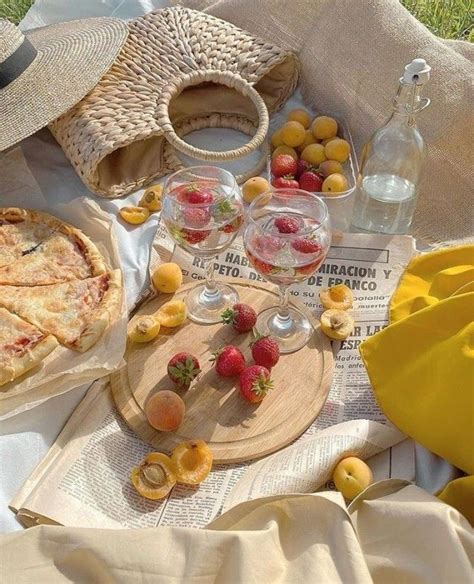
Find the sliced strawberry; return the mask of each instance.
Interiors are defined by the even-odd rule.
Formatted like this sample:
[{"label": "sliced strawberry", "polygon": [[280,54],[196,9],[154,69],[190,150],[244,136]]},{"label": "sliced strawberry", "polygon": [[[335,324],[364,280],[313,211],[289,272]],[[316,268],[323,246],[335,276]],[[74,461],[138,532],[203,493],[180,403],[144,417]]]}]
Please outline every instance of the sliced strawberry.
[{"label": "sliced strawberry", "polygon": [[308,254],[318,253],[322,251],[322,247],[316,240],[309,238],[298,238],[291,243],[293,249],[301,253]]},{"label": "sliced strawberry", "polygon": [[293,216],[282,215],[284,216],[278,216],[274,221],[274,225],[278,230],[281,233],[287,234],[296,233],[302,228],[304,224],[301,218]]}]

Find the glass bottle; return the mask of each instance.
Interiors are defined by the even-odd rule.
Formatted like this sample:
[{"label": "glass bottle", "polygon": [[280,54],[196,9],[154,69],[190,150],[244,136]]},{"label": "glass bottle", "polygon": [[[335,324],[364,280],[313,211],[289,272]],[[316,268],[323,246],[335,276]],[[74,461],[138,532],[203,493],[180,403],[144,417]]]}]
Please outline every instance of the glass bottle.
[{"label": "glass bottle", "polygon": [[390,234],[403,234],[408,232],[416,205],[417,187],[423,159],[424,141],[416,125],[415,116],[429,105],[430,100],[422,97],[423,86],[429,80],[431,69],[423,59],[414,59],[405,69],[404,76],[400,79],[398,91],[393,101],[394,112],[384,126],[377,130],[364,148],[353,213],[351,231],[374,232]]}]

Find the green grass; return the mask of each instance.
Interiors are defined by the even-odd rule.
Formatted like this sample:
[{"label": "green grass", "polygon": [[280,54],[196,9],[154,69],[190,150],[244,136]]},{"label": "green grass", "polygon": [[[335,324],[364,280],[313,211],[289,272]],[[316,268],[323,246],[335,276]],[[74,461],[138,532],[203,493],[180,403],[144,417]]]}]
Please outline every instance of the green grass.
[{"label": "green grass", "polygon": [[402,4],[419,20],[437,36],[448,39],[460,39],[474,41],[473,19],[474,19],[474,0],[401,0]]},{"label": "green grass", "polygon": [[[401,0],[402,4],[419,20],[427,26],[437,36],[450,39],[461,39],[474,41],[473,18],[474,0]],[[0,0],[0,17],[5,17],[18,24],[33,3],[33,0]]]},{"label": "green grass", "polygon": [[34,2],[34,0],[0,0],[0,16],[8,19],[16,23],[18,23],[24,16]]}]

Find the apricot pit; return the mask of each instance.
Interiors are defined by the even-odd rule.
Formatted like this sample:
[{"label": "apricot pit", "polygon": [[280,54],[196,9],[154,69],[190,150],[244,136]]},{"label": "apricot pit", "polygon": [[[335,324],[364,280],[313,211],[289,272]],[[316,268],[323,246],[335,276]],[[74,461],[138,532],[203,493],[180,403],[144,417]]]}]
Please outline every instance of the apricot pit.
[{"label": "apricot pit", "polygon": [[166,454],[155,452],[147,455],[145,459],[141,462],[139,466],[132,469],[131,476],[131,480],[138,493],[146,498],[153,500],[161,499],[167,496],[176,483],[176,477],[173,471],[173,465],[171,460]]}]

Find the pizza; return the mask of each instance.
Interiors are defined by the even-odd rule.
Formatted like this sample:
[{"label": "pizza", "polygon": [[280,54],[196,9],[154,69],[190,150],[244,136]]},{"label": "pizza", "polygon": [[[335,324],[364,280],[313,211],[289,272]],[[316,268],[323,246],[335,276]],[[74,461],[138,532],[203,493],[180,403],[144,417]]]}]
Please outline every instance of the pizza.
[{"label": "pizza", "polygon": [[0,386],[20,376],[37,365],[52,351],[57,347],[58,342],[53,335],[44,333],[34,326],[3,308],[0,308]]},{"label": "pizza", "polygon": [[82,231],[46,213],[34,210],[15,208],[0,208],[0,385],[8,383],[41,363],[44,358],[60,344],[67,348],[82,352],[87,351],[96,343],[120,309],[122,298],[121,270],[111,270],[95,245]]},{"label": "pizza", "polygon": [[76,279],[56,284],[40,286],[14,286],[6,285],[0,286],[0,305],[36,326],[44,333],[53,334],[64,346],[83,352],[90,348],[97,340],[108,325],[121,297],[120,270],[115,270],[96,277],[80,280]]},{"label": "pizza", "polygon": [[104,261],[95,245],[78,229],[42,212],[23,209],[0,209],[0,260],[0,284],[13,284],[33,286],[50,284],[76,278],[85,278],[102,274],[107,270]]}]

